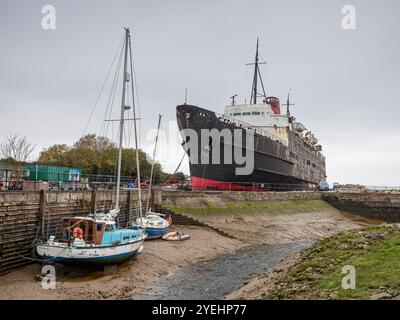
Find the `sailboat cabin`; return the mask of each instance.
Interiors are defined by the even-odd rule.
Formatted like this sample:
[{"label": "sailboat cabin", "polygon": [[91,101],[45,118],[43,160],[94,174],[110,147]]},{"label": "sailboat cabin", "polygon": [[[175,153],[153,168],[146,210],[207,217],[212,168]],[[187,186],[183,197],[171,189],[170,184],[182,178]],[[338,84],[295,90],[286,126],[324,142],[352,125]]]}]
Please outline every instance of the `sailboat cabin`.
[{"label": "sailboat cabin", "polygon": [[61,231],[60,242],[68,243],[72,242],[77,245],[81,243],[96,245],[114,245],[128,243],[137,238],[137,232],[133,231],[133,229],[117,229],[115,221],[103,220],[94,219],[90,217],[68,217],[61,220]]},{"label": "sailboat cabin", "polygon": [[92,218],[69,217],[67,218],[63,218],[61,221],[62,239],[60,240],[68,241],[76,237],[84,241],[89,244],[102,244],[103,235],[106,229],[106,225],[105,221],[101,221],[95,222]]}]

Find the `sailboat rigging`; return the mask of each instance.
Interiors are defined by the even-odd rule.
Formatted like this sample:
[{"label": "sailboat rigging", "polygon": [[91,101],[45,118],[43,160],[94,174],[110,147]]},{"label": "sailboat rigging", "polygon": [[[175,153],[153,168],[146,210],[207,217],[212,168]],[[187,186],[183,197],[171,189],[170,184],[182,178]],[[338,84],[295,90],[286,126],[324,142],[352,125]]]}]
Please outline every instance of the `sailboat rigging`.
[{"label": "sailboat rigging", "polygon": [[[61,232],[50,236],[46,241],[39,241],[35,248],[38,255],[44,259],[63,263],[94,264],[113,264],[122,262],[134,256],[143,249],[143,243],[146,237],[145,230],[140,226],[135,225],[125,228],[119,228],[116,219],[120,211],[120,197],[121,169],[125,113],[130,107],[126,105],[126,98],[128,81],[133,83],[132,66],[132,54],[129,28],[125,28],[124,55],[124,66],[121,109],[119,123],[120,127],[119,136],[117,170],[116,201],[113,209],[106,213],[99,213],[95,212],[86,216],[82,216],[66,217],[61,220]],[[138,146],[133,88],[132,83],[132,97],[134,117],[134,127],[136,154],[136,160],[138,180],[138,192],[139,214],[141,220],[142,218],[142,211],[140,185],[140,175],[138,151]],[[129,60],[131,73],[128,73],[128,60]]]},{"label": "sailboat rigging", "polygon": [[154,170],[155,161],[157,146],[162,115],[159,114],[155,144],[153,152],[153,156],[150,175],[148,193],[146,208],[145,217],[137,220],[137,224],[142,226],[146,230],[147,238],[150,239],[161,238],[166,232],[168,228],[171,223],[171,220],[166,220],[165,217],[160,214],[150,211],[150,200],[152,193]]}]

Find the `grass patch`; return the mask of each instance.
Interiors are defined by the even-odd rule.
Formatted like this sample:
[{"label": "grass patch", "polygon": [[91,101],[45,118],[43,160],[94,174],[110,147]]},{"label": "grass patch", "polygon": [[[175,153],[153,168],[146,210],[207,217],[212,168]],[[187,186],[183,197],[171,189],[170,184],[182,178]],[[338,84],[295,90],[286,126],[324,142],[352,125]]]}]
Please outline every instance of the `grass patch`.
[{"label": "grass patch", "polygon": [[228,202],[223,205],[225,206],[215,205],[210,201],[204,200],[201,207],[177,206],[170,206],[176,212],[181,212],[190,215],[206,216],[213,215],[247,214],[254,213],[286,214],[291,213],[298,213],[315,212],[325,208],[329,208],[331,206],[323,200],[305,200],[283,201],[263,201],[258,202],[256,201],[252,202],[242,201]]},{"label": "grass patch", "polygon": [[[270,299],[370,299],[373,295],[385,293],[387,298],[400,296],[400,232],[397,226],[381,226],[358,230],[348,231],[321,241],[304,253],[301,261],[289,271],[287,275],[272,293],[264,298]],[[353,265],[356,269],[356,289],[343,290],[341,283],[344,276],[341,272],[344,265]]]}]

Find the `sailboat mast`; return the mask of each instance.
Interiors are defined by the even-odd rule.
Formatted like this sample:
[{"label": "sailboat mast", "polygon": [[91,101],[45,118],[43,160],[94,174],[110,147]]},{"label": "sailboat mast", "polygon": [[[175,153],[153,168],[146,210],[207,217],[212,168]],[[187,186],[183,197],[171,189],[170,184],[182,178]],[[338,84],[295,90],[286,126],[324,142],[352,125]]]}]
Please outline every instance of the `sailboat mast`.
[{"label": "sailboat mast", "polygon": [[133,108],[133,115],[134,131],[136,155],[137,178],[138,188],[138,203],[139,207],[140,223],[142,223],[142,217],[141,184],[140,172],[139,151],[138,137],[137,130],[137,122],[135,102],[134,96],[133,73],[133,64],[132,51],[131,40],[129,30],[127,28],[129,49],[130,61],[131,83],[132,100]]},{"label": "sailboat mast", "polygon": [[125,29],[125,46],[124,61],[123,84],[122,96],[121,109],[119,137],[118,161],[117,168],[117,183],[116,198],[115,209],[119,211],[120,191],[121,170],[122,152],[123,137],[124,121],[124,114],[128,107],[125,104],[126,98],[125,100],[126,92],[126,84],[129,80],[127,72],[128,53],[128,49],[129,29]]},{"label": "sailboat mast", "polygon": [[150,178],[148,194],[146,210],[146,216],[149,209],[150,203],[151,192],[153,177],[154,167],[155,163],[156,151],[158,140],[159,133],[161,120],[162,115],[160,113],[159,116],[157,129],[157,132],[156,137],[155,144],[153,152],[153,160],[151,168]]}]

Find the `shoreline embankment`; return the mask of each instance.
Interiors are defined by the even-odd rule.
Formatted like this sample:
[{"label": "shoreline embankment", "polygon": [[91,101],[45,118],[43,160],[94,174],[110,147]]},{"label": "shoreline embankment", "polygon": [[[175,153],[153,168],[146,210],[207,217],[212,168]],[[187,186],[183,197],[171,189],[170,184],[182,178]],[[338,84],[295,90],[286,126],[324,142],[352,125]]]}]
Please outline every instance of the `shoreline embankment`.
[{"label": "shoreline embankment", "polygon": [[[98,272],[70,279],[63,279],[58,282],[56,290],[44,290],[34,277],[40,271],[37,263],[15,269],[6,275],[0,276],[0,299],[138,299],[161,279],[172,274],[182,267],[209,260],[223,255],[232,254],[241,249],[261,245],[275,245],[305,240],[315,241],[332,236],[342,231],[361,228],[377,223],[364,217],[341,212],[321,199],[321,193],[296,192],[288,193],[280,193],[204,192],[200,193],[190,192],[181,193],[169,191],[155,194],[155,202],[201,221],[232,236],[228,237],[209,228],[196,226],[173,224],[173,230],[190,233],[192,237],[189,241],[173,242],[158,240],[145,242],[144,250],[137,258],[126,263],[113,272],[107,273]],[[91,193],[86,194],[84,201],[76,194],[49,195],[47,216],[57,207],[57,212],[67,208],[69,213],[90,208]],[[2,202],[2,217],[13,215],[11,210],[3,209],[12,205],[23,205],[20,201]],[[135,206],[134,193],[124,195],[123,201],[130,198],[131,210],[127,204],[121,211],[130,214]],[[25,207],[23,211],[34,220],[38,217],[35,211],[41,209],[38,204],[30,203],[33,207],[29,209]],[[98,206],[105,206],[112,204],[112,196],[101,195],[97,197]],[[40,218],[37,224],[33,223],[31,227],[40,227]],[[54,215],[54,220],[60,218]],[[22,218],[19,223],[24,223]]]}]

